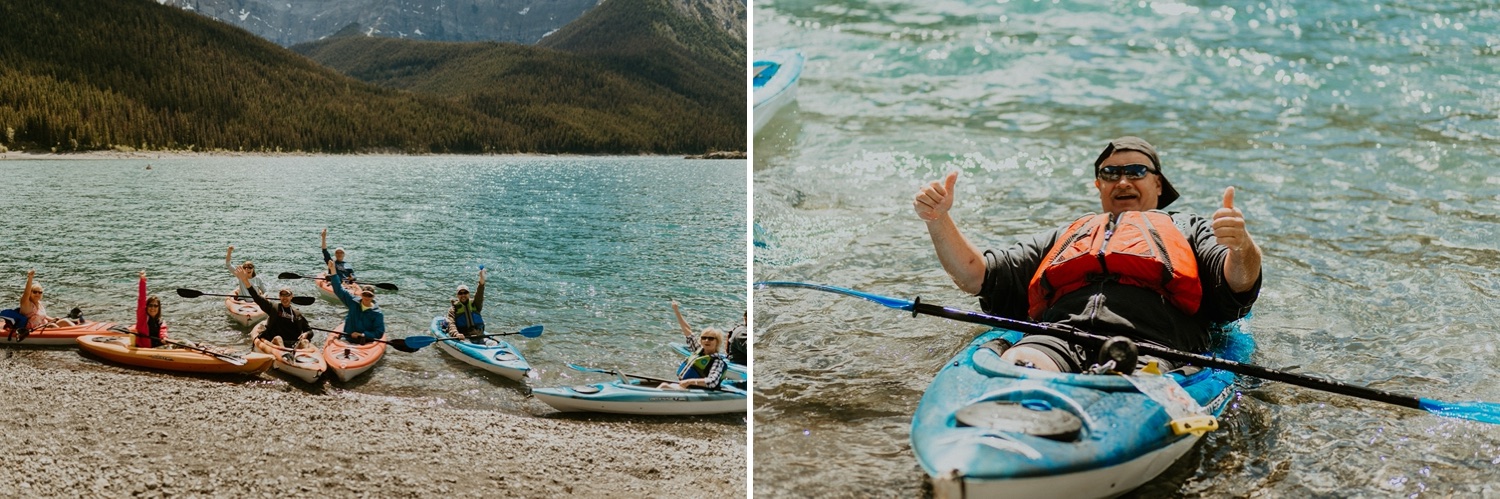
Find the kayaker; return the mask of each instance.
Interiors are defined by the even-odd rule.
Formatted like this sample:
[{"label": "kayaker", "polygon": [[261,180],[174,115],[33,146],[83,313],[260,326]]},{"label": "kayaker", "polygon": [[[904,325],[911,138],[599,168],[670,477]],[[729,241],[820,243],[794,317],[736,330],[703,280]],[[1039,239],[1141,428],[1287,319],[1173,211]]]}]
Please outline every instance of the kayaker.
[{"label": "kayaker", "polygon": [[[924,220],[941,265],[961,290],[977,295],[986,313],[1012,318],[1060,323],[1104,335],[1119,335],[1179,350],[1204,351],[1209,347],[1209,326],[1242,318],[1249,313],[1261,286],[1261,252],[1247,231],[1243,213],[1233,205],[1234,187],[1225,189],[1221,207],[1208,219],[1188,213],[1162,211],[1179,196],[1162,172],[1157,150],[1142,138],[1126,136],[1111,141],[1094,162],[1094,183],[1105,214],[1086,216],[1061,227],[1025,238],[1007,249],[981,252],[960,232],[949,211],[954,202],[957,171],[920,189],[912,203],[918,216]],[[1080,372],[1094,364],[1099,347],[1050,336],[1029,335],[1003,353],[1005,360],[1049,371]],[[1107,241],[1107,256],[1099,248]],[[1070,242],[1059,247],[1060,238]]]},{"label": "kayaker", "polygon": [[[320,234],[321,242],[321,248],[324,260],[333,264],[332,267],[337,269],[337,273],[349,281],[354,281],[354,270],[344,261],[345,255],[345,250],[341,247],[335,249],[331,255],[328,251],[326,238],[328,229],[324,228]],[[330,270],[329,275],[335,273]]]},{"label": "kayaker", "polygon": [[484,322],[481,314],[483,303],[486,278],[484,269],[480,269],[477,285],[472,300],[470,298],[470,291],[464,284],[457,287],[455,298],[452,302],[447,315],[446,330],[449,336],[456,337],[461,334],[469,338],[472,343],[483,344],[485,339],[476,337],[484,334]]},{"label": "kayaker", "polygon": [[385,333],[385,325],[382,311],[375,302],[375,295],[373,286],[362,286],[360,299],[355,299],[344,286],[343,277],[335,271],[334,261],[327,261],[328,273],[334,293],[348,309],[344,322],[344,337],[349,343],[360,344],[370,343],[374,339],[382,339]]},{"label": "kayaker", "polygon": [[232,267],[231,271],[243,287],[249,290],[251,298],[267,315],[266,326],[259,338],[267,340],[278,346],[285,347],[292,344],[294,349],[303,349],[309,346],[313,334],[307,319],[292,305],[293,291],[285,286],[278,291],[279,303],[274,304],[260,294],[250,282],[250,270]]},{"label": "kayaker", "polygon": [[673,383],[661,383],[657,388],[680,390],[695,387],[710,389],[718,389],[725,376],[728,361],[724,353],[726,345],[725,334],[717,329],[711,327],[705,329],[691,345],[698,345],[695,356],[683,362],[678,371],[679,382]]},{"label": "kayaker", "polygon": [[136,348],[157,348],[163,345],[162,340],[167,338],[168,327],[162,320],[161,300],[155,295],[147,296],[147,288],[146,273],[143,269],[139,275],[137,309],[137,320],[134,330],[138,333],[135,340]]},{"label": "kayaker", "polygon": [[747,310],[742,318],[742,322],[730,330],[728,334],[729,338],[728,343],[728,358],[731,363],[739,364],[743,365],[748,363],[748,353],[747,349],[748,337],[748,312]]},{"label": "kayaker", "polygon": [[69,327],[79,324],[73,320],[68,318],[57,318],[51,317],[47,314],[45,305],[42,300],[44,293],[43,287],[35,282],[35,269],[28,271],[26,284],[17,310],[27,318],[26,327],[33,330],[48,326],[57,327]]},{"label": "kayaker", "polygon": [[[249,275],[248,283],[235,282],[236,287],[233,294],[242,296],[249,294],[247,289],[252,288],[264,295],[266,288],[263,283],[258,277],[253,262],[246,260],[239,268],[247,270]],[[232,262],[232,253],[235,247],[229,246],[226,254],[225,267],[237,275],[238,275]]]}]

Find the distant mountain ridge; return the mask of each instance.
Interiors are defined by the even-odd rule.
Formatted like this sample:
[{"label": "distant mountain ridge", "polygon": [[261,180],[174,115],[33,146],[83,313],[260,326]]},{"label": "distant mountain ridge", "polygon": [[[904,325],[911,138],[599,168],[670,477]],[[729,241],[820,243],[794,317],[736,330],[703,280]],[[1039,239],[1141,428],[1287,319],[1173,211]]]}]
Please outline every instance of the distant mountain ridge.
[{"label": "distant mountain ridge", "polygon": [[327,37],[352,24],[357,24],[367,36],[440,41],[501,41],[531,44],[572,21],[597,4],[599,0],[349,0],[327,1],[292,0],[155,0],[160,3],[184,9],[234,25],[283,46],[314,41]]}]

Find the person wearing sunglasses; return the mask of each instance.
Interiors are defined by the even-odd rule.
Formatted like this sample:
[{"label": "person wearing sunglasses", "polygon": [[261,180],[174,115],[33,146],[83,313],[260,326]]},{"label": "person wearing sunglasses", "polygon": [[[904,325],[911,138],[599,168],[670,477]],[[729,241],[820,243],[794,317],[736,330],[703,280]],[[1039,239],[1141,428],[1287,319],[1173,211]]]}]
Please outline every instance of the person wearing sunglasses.
[{"label": "person wearing sunglasses", "polygon": [[[355,281],[354,275],[354,271],[350,265],[345,262],[345,250],[341,247],[337,248],[330,254],[327,245],[327,229],[323,228],[320,234],[321,244],[321,249],[325,262],[332,262],[333,266],[342,277],[347,281],[351,282]],[[331,276],[333,272],[328,273]]]},{"label": "person wearing sunglasses", "polygon": [[468,336],[470,341],[477,344],[484,344],[486,339],[477,337],[484,334],[484,322],[481,314],[483,303],[486,278],[484,269],[480,269],[476,289],[471,300],[470,291],[466,285],[459,285],[456,291],[455,298],[451,303],[446,319],[446,332],[451,337]]},{"label": "person wearing sunglasses", "polygon": [[248,290],[252,300],[267,314],[266,326],[259,337],[280,347],[299,349],[307,348],[313,338],[313,332],[307,320],[291,303],[295,295],[289,287],[283,287],[278,291],[279,302],[273,303],[264,297],[250,281],[253,270],[249,270],[242,267],[230,267],[231,272],[235,275],[241,286]]},{"label": "person wearing sunglasses", "polygon": [[662,389],[681,390],[691,388],[718,389],[724,379],[728,361],[725,355],[726,341],[724,332],[711,327],[703,329],[696,341],[689,343],[697,346],[695,356],[685,361],[679,366],[678,373],[679,381],[675,383],[662,383],[657,386]]},{"label": "person wearing sunglasses", "polygon": [[354,344],[365,344],[384,337],[386,329],[382,310],[375,302],[375,295],[373,286],[362,286],[358,300],[345,287],[342,275],[336,272],[333,261],[327,261],[328,275],[335,294],[347,310],[345,317],[343,330],[347,341]]},{"label": "person wearing sunglasses", "polygon": [[[1261,287],[1261,252],[1247,230],[1243,212],[1234,206],[1234,187],[1225,188],[1222,204],[1208,219],[1191,213],[1163,211],[1180,196],[1164,174],[1156,148],[1139,137],[1128,136],[1112,140],[1094,162],[1093,176],[1103,213],[1085,215],[1065,225],[1027,237],[1007,249],[981,251],[960,232],[950,210],[954,203],[957,171],[922,188],[912,201],[916,213],[925,223],[941,265],[960,289],[977,296],[985,313],[1016,319],[1060,323],[1103,335],[1117,335],[1174,349],[1199,352],[1207,350],[1211,325],[1240,319],[1249,313]],[[1050,371],[1081,372],[1095,363],[1098,347],[1050,336],[1028,335],[1002,353],[1002,358],[1017,364]]]},{"label": "person wearing sunglasses", "polygon": [[[246,260],[243,264],[238,267],[248,272],[249,280],[245,283],[235,282],[234,294],[242,296],[250,294],[248,290],[252,288],[263,296],[267,289],[264,284],[258,277],[253,262]],[[236,268],[232,262],[232,254],[234,247],[229,245],[226,255],[225,264],[226,268],[237,275]]]},{"label": "person wearing sunglasses", "polygon": [[43,327],[71,327],[80,323],[68,318],[55,318],[48,315],[43,301],[44,291],[42,286],[35,282],[35,269],[28,271],[27,280],[17,310],[21,315],[27,318],[25,325],[28,329],[33,330]]},{"label": "person wearing sunglasses", "polygon": [[143,269],[139,274],[137,309],[137,320],[133,330],[138,334],[135,338],[135,344],[137,348],[157,348],[165,344],[161,341],[166,339],[168,327],[162,320],[162,313],[161,300],[155,295],[147,296],[147,286],[146,273]]}]

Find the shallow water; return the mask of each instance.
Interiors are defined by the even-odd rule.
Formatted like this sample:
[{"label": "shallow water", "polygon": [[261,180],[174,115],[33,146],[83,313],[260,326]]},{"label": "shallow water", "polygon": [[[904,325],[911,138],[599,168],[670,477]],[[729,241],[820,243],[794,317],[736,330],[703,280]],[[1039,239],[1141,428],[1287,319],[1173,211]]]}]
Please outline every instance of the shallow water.
[{"label": "shallow water", "polygon": [[[1249,327],[1260,343],[1253,362],[1443,401],[1500,400],[1500,354],[1494,346],[1494,300],[1500,297],[1500,175],[1491,167],[1500,150],[1500,13],[1462,1],[1393,6],[1352,2],[1127,3],[1062,1],[918,2],[771,0],[754,4],[756,50],[795,45],[808,57],[796,105],[769,122],[754,141],[755,220],[775,241],[756,250],[753,279],[818,282],[977,310],[977,301],[956,290],[939,265],[910,201],[920,185],[954,169],[961,171],[954,217],[980,248],[999,247],[1099,208],[1088,175],[1097,152],[1114,136],[1140,134],[1160,149],[1166,174],[1184,196],[1172,208],[1209,215],[1230,185],[1265,256],[1265,285]],[[909,421],[921,393],[942,364],[982,328],[928,317],[916,318],[871,303],[806,291],[756,291],[756,392],[754,486],[758,496],[911,496],[925,493],[923,475],[908,445]],[[1500,493],[1500,428],[1274,383],[1246,382],[1223,427],[1138,495],[1470,495]]]},{"label": "shallow water", "polygon": [[[234,261],[253,260],[269,288],[289,285],[300,295],[318,296],[311,280],[275,280],[282,271],[314,276],[320,270],[319,229],[329,228],[329,248],[344,247],[361,280],[397,284],[399,292],[379,291],[389,336],[426,335],[433,316],[444,314],[458,284],[474,286],[480,264],[489,269],[484,312],[489,333],[512,331],[538,323],[546,329],[539,339],[511,339],[540,374],[533,386],[558,386],[608,379],[567,369],[566,362],[670,377],[678,361],[666,344],[682,340],[668,302],[676,297],[694,327],[737,325],[744,310],[745,198],[743,162],[652,158],[502,157],[206,157],[176,159],[0,161],[0,173],[11,187],[0,199],[8,234],[0,248],[0,299],[13,304],[31,267],[46,287],[49,312],[58,317],[78,305],[89,319],[133,323],[136,272],[146,269],[150,292],[161,296],[173,337],[248,349],[248,332],[228,318],[220,298],[179,298],[175,287],[226,294],[234,279],[223,266],[225,247],[235,245]],[[528,397],[526,386],[463,364],[432,346],[410,355],[392,350],[370,374],[326,389],[428,399],[439,405],[552,415],[552,409]],[[343,307],[323,299],[302,309],[314,327],[332,328],[342,320]],[[99,362],[68,348],[46,351],[62,364]],[[270,373],[265,381],[315,393],[325,390]],[[731,425],[725,435],[743,434],[743,425]]]}]

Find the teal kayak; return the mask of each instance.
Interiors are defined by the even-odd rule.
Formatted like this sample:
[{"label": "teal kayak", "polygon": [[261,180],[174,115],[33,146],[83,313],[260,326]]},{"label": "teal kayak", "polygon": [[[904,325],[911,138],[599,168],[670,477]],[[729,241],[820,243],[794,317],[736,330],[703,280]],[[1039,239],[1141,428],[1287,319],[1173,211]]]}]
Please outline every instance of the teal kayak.
[{"label": "teal kayak", "polygon": [[699,415],[746,412],[747,407],[747,394],[742,390],[726,386],[718,390],[689,389],[685,390],[667,390],[656,388],[658,381],[628,380],[622,378],[614,381],[569,387],[537,388],[532,391],[533,396],[559,411],[570,412],[595,412],[644,415]]},{"label": "teal kayak", "polygon": [[[1235,375],[1227,371],[1189,367],[1158,376],[1137,372],[1135,376],[1051,373],[1018,367],[1000,359],[998,352],[1021,338],[1021,333],[996,328],[974,339],[938,373],[919,403],[911,427],[912,448],[939,497],[1111,497],[1121,495],[1154,478],[1188,452],[1205,431],[1217,427],[1216,419],[1233,400]],[[1245,362],[1254,350],[1254,340],[1235,325],[1216,333],[1214,354],[1224,359]],[[996,338],[1008,341],[994,348]]]},{"label": "teal kayak", "polygon": [[753,131],[757,133],[776,113],[792,102],[795,98],[796,85],[800,77],[804,61],[803,55],[795,50],[784,49],[757,56],[753,64],[753,112],[754,118]]},{"label": "teal kayak", "polygon": [[[727,363],[727,368],[725,372],[725,379],[740,381],[747,379],[748,368],[745,364]],[[683,343],[672,343],[669,345],[677,354],[687,357],[692,355],[687,345]],[[682,368],[679,364],[679,370]]]},{"label": "teal kayak", "polygon": [[446,332],[446,317],[438,316],[433,319],[430,328],[431,334],[438,339],[436,343],[441,350],[466,363],[520,382],[527,377],[535,377],[529,364],[517,349],[505,341],[494,338],[486,338],[484,345],[461,339],[443,340],[451,337]]}]

